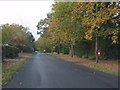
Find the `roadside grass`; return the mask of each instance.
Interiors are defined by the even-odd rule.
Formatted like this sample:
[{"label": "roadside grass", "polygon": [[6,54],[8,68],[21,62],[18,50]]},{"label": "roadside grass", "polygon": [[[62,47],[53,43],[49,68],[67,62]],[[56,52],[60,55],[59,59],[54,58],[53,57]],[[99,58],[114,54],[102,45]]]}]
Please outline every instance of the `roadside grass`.
[{"label": "roadside grass", "polygon": [[[19,58],[17,58],[15,62],[14,59],[12,62],[12,60],[5,62],[3,66],[2,67],[2,86],[8,83],[15,75],[15,73],[16,75],[18,71],[19,73],[19,71],[26,62],[29,58],[30,60],[30,56],[31,57],[35,54],[20,54]],[[10,61],[11,61],[11,62],[10,63]]]},{"label": "roadside grass", "polygon": [[2,85],[8,84],[6,83],[11,80],[13,76],[17,73],[25,62],[26,61],[22,61],[22,62],[15,64],[9,68],[5,69],[3,67],[2,78]]},{"label": "roadside grass", "polygon": [[120,74],[119,74],[116,72],[114,72],[110,70],[108,70],[102,67],[95,65],[93,65],[90,67],[96,70],[101,71],[105,73],[110,74],[117,76],[119,76]]}]

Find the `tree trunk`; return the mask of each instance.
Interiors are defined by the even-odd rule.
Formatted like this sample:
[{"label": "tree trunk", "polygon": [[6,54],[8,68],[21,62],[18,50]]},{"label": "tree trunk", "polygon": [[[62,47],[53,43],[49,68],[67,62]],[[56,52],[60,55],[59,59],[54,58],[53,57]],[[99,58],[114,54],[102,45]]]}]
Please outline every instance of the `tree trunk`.
[{"label": "tree trunk", "polygon": [[60,54],[60,45],[58,45],[57,48],[57,54]]},{"label": "tree trunk", "polygon": [[[97,33],[95,33],[96,35],[95,48],[95,53],[96,59],[96,63],[98,63],[98,57],[97,53],[98,47],[98,42]],[[96,31],[95,30],[95,32],[96,32]]]},{"label": "tree trunk", "polygon": [[60,53],[60,46],[59,44],[58,49],[59,55]]},{"label": "tree trunk", "polygon": [[69,54],[71,55],[72,58],[74,55],[74,51],[73,44],[70,44],[69,50]]}]

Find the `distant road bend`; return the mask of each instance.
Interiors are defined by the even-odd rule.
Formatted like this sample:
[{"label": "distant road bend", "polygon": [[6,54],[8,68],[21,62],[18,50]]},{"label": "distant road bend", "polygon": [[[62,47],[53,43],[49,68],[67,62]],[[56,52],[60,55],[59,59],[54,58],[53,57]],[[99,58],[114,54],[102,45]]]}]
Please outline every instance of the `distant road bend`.
[{"label": "distant road bend", "polygon": [[117,77],[110,75],[102,73],[103,72],[96,71],[92,69],[87,68],[81,65],[80,65],[70,62],[58,59],[49,55],[47,55],[42,53],[38,53],[29,60],[26,63],[23,67],[8,84],[3,87],[4,88],[118,88],[118,77]]}]

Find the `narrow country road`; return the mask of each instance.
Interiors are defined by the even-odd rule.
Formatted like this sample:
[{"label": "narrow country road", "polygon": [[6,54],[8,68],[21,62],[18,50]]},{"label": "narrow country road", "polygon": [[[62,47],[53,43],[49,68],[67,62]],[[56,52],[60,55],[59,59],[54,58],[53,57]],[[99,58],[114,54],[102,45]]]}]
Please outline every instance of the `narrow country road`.
[{"label": "narrow country road", "polygon": [[103,72],[96,71],[92,69],[87,68],[81,65],[76,64],[71,62],[61,60],[56,58],[49,55],[44,54],[40,53],[38,53],[30,59],[16,75],[8,84],[3,87],[4,88],[118,88],[118,78],[114,76],[102,73]]}]

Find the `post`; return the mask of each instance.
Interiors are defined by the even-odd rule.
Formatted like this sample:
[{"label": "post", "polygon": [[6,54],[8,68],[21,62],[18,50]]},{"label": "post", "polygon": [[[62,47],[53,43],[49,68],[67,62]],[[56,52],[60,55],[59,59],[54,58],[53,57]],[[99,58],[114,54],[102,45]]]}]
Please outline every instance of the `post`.
[{"label": "post", "polygon": [[98,40],[97,35],[97,31],[95,29],[95,37],[96,35],[95,40],[95,51],[96,59],[96,63],[98,63],[98,57],[97,53],[98,47]]}]

